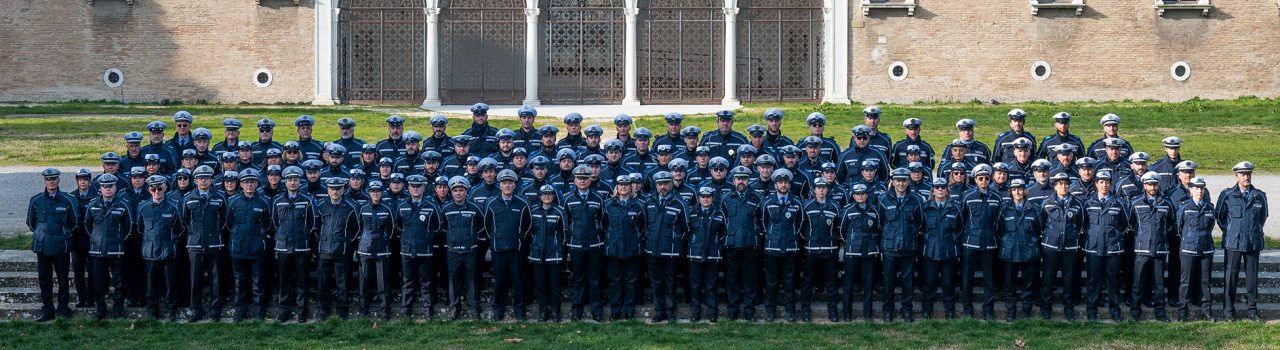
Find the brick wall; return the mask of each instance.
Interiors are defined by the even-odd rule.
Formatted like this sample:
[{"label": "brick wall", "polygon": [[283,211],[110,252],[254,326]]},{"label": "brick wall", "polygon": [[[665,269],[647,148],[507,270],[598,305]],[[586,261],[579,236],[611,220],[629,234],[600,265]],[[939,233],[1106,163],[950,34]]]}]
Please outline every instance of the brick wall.
[{"label": "brick wall", "polygon": [[[136,0],[133,6],[122,0],[96,0],[93,6],[81,0],[0,0],[0,101],[52,101],[73,99],[143,101],[204,99],[213,102],[233,103],[242,102],[311,101],[314,95],[314,13],[310,0],[296,7],[290,0],[262,0],[264,5],[256,5],[253,0]],[[123,71],[126,80],[120,88],[109,88],[102,81],[103,72],[114,67]],[[257,88],[252,81],[253,72],[261,68],[272,70],[274,82],[268,87]]]},{"label": "brick wall", "polygon": [[[873,10],[866,18],[854,0],[850,37],[851,99],[867,102],[901,102],[943,100],[968,101],[973,99],[1010,101],[1033,100],[1099,100],[1136,99],[1183,100],[1198,96],[1204,98],[1232,98],[1244,95],[1271,97],[1280,94],[1280,16],[1276,0],[1213,0],[1215,7],[1206,18],[1198,11],[1167,11],[1164,17],[1157,16],[1152,0],[1089,0],[1082,17],[1069,10],[1043,10],[1033,18],[1026,0],[987,0],[983,1],[921,0],[913,18],[906,16],[906,10]],[[1193,70],[1189,79],[1182,82],[1174,81],[1169,74],[1172,63],[1185,60]],[[1041,60],[1050,64],[1053,74],[1045,81],[1032,80],[1031,63]],[[905,62],[910,74],[904,81],[890,81],[887,71],[893,61]],[[877,43],[882,35],[886,43]]]}]

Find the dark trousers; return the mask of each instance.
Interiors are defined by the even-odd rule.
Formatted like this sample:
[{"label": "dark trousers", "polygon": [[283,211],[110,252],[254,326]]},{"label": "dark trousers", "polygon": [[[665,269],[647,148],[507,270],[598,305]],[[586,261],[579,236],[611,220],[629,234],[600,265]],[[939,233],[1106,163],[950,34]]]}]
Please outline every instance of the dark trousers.
[{"label": "dark trousers", "polygon": [[65,253],[52,255],[37,254],[37,264],[38,278],[42,308],[42,315],[53,315],[55,311],[53,290],[56,274],[57,290],[57,298],[56,313],[69,318],[72,312],[69,306],[69,285],[68,274],[70,255]]},{"label": "dark trousers", "polygon": [[823,255],[806,255],[803,263],[804,267],[801,286],[800,298],[801,310],[806,313],[810,310],[814,290],[820,281],[825,293],[827,301],[827,310],[830,315],[836,315],[838,311],[839,291],[837,280],[841,266],[835,253]]},{"label": "dark trousers", "polygon": [[389,270],[389,259],[382,257],[359,255],[360,263],[361,279],[359,284],[360,296],[360,315],[368,318],[374,297],[380,300],[379,310],[383,319],[390,319],[390,300],[388,280]]},{"label": "dark trousers", "polygon": [[1087,276],[1086,310],[1091,313],[1095,313],[1100,304],[1101,288],[1106,285],[1108,309],[1113,319],[1118,319],[1121,312],[1120,305],[1122,301],[1120,283],[1122,255],[1115,254],[1106,256],[1090,255],[1086,256]]},{"label": "dark trousers", "polygon": [[317,318],[322,319],[328,315],[330,311],[336,309],[339,317],[345,319],[349,314],[349,307],[350,299],[348,285],[350,273],[350,257],[344,254],[333,255],[329,254],[320,254],[317,265],[319,314]]},{"label": "dark trousers", "polygon": [[938,260],[923,258],[921,262],[923,272],[921,279],[923,283],[922,290],[923,297],[922,306],[923,316],[930,317],[939,293],[938,289],[941,288],[941,301],[945,315],[952,318],[955,314],[956,294],[956,288],[954,279],[959,263],[956,259]]},{"label": "dark trousers", "polygon": [[741,309],[743,316],[749,320],[754,319],[755,315],[755,307],[759,302],[759,295],[758,288],[761,282],[759,276],[761,256],[759,250],[752,248],[746,249],[728,249],[724,251],[724,257],[726,269],[725,274],[725,281],[727,300],[727,313],[731,319],[737,318]]},{"label": "dark trousers", "polygon": [[461,315],[462,299],[465,298],[468,307],[477,319],[481,317],[481,308],[477,291],[476,278],[476,252],[463,253],[449,252],[447,258],[449,277],[449,289],[450,307],[454,315]]},{"label": "dark trousers", "polygon": [[599,320],[603,318],[603,309],[601,285],[601,270],[604,263],[603,250],[598,248],[576,251],[570,250],[569,255],[570,259],[569,266],[571,274],[571,290],[572,303],[570,315],[572,319],[578,319],[583,316],[584,308],[589,308],[593,318]]},{"label": "dark trousers", "polygon": [[844,274],[843,315],[846,320],[851,319],[853,309],[852,304],[855,286],[861,285],[862,307],[862,314],[864,319],[868,320],[872,319],[875,285],[875,266],[878,260],[877,256],[846,256],[844,258]]},{"label": "dark trousers", "polygon": [[[131,306],[143,306],[146,302],[146,295],[147,283],[145,273],[127,273],[123,275],[124,277],[124,285],[126,292],[126,297],[127,303]],[[137,272],[145,272],[145,262],[141,255],[141,239],[140,235],[131,235],[131,238],[126,238],[123,245],[124,255],[124,267],[126,271]]]},{"label": "dark trousers", "polygon": [[1130,313],[1133,320],[1139,320],[1142,314],[1143,296],[1150,292],[1155,316],[1162,319],[1166,317],[1165,310],[1166,305],[1164,283],[1165,257],[1138,254],[1135,258],[1134,273]]},{"label": "dark trousers", "polygon": [[165,311],[171,314],[176,313],[178,300],[177,277],[178,267],[175,258],[160,260],[146,260],[147,292],[147,304],[146,309],[148,314],[158,317],[161,298],[165,300]]},{"label": "dark trousers", "polygon": [[528,258],[520,252],[520,250],[504,252],[494,252],[492,256],[494,281],[494,290],[492,308],[494,320],[500,320],[504,318],[508,306],[511,306],[517,319],[524,319],[526,314],[526,289],[522,272],[522,264]]},{"label": "dark trousers", "polygon": [[718,260],[706,260],[704,261],[688,261],[690,282],[689,280],[691,294],[690,309],[691,319],[697,320],[701,318],[703,307],[706,308],[708,319],[714,320],[718,318],[717,281],[720,263]]},{"label": "dark trousers", "polygon": [[996,286],[996,277],[995,270],[997,255],[997,250],[979,250],[966,248],[962,250],[962,262],[963,270],[961,275],[963,292],[962,301],[964,313],[971,316],[974,314],[973,295],[974,288],[977,283],[975,273],[981,271],[982,275],[983,295],[982,309],[984,317],[994,315],[994,306],[1000,291]]},{"label": "dark trousers", "polygon": [[94,257],[90,259],[92,281],[94,288],[95,303],[99,317],[104,316],[107,310],[107,301],[109,296],[113,317],[123,317],[124,308],[123,271],[123,261],[118,255],[111,257]]},{"label": "dark trousers", "polygon": [[1180,255],[1177,248],[1181,246],[1181,238],[1177,235],[1169,235],[1167,238],[1170,251],[1166,256],[1166,276],[1163,281],[1164,283],[1168,305],[1178,305],[1181,299],[1180,286],[1182,267]]},{"label": "dark trousers", "polygon": [[1035,262],[1021,262],[1003,261],[1006,312],[1012,315],[1016,314],[1019,301],[1021,302],[1021,311],[1025,314],[1030,313],[1033,306],[1040,303],[1036,287],[1039,280],[1039,270]]},{"label": "dark trousers", "polygon": [[777,255],[765,254],[765,312],[771,316],[775,315],[777,306],[783,306],[788,315],[794,315],[795,309],[795,279],[797,255],[793,254]]},{"label": "dark trousers", "polygon": [[533,282],[540,313],[544,318],[551,317],[549,318],[559,319],[561,312],[562,297],[561,278],[561,274],[563,270],[563,264],[559,263],[530,263],[533,276]]},{"label": "dark trousers", "polygon": [[[91,269],[89,265],[90,259],[88,252],[88,243],[82,245],[76,244],[72,245],[70,260],[70,268],[73,282],[77,295],[77,307],[83,307],[92,305],[96,299],[94,289],[88,275]],[[85,235],[83,232],[79,234]]]},{"label": "dark trousers", "polygon": [[255,259],[244,259],[232,258],[232,264],[235,281],[237,318],[241,318],[247,313],[250,306],[255,308],[255,317],[260,319],[266,316],[267,294],[264,289],[266,280],[264,273],[265,257]]},{"label": "dark trousers", "polygon": [[651,287],[653,291],[653,305],[657,320],[663,320],[675,316],[675,300],[676,276],[678,272],[679,258],[663,256],[653,255],[648,257],[649,267],[648,271],[649,275]]},{"label": "dark trousers", "polygon": [[1243,268],[1245,276],[1245,302],[1248,312],[1257,312],[1258,288],[1258,268],[1260,251],[1247,252],[1226,250],[1226,268],[1224,300],[1224,311],[1230,315],[1235,313],[1236,309],[1237,290],[1239,283],[1239,274]]},{"label": "dark trousers", "polygon": [[616,320],[620,317],[630,319],[635,317],[635,309],[638,302],[636,294],[641,257],[624,258],[606,257],[608,267],[610,296],[609,300],[611,312]]},{"label": "dark trousers", "polygon": [[296,311],[301,319],[305,319],[308,308],[309,298],[309,291],[308,287],[309,273],[308,263],[310,259],[310,252],[289,253],[279,252],[276,255],[278,271],[279,285],[278,297],[280,316],[283,320],[286,316],[290,316]]},{"label": "dark trousers", "polygon": [[428,318],[433,317],[434,309],[433,303],[435,288],[433,284],[433,269],[431,256],[401,256],[402,270],[401,296],[402,300],[400,311],[400,316],[406,318],[412,316],[415,303],[421,298],[423,315]]},{"label": "dark trousers", "polygon": [[209,297],[210,307],[208,311],[211,317],[218,318],[222,317],[223,303],[224,299],[222,295],[220,263],[219,265],[220,250],[211,250],[207,251],[189,251],[190,273],[190,309],[193,319],[203,318],[205,312],[204,305],[205,287],[209,289]]},{"label": "dark trousers", "polygon": [[1179,276],[1179,310],[1181,314],[1187,312],[1191,303],[1192,288],[1198,289],[1200,298],[1197,302],[1207,315],[1212,309],[1210,285],[1210,279],[1212,272],[1213,254],[1199,256],[1195,255],[1179,254],[1180,271]]},{"label": "dark trousers", "polygon": [[1075,250],[1060,251],[1042,247],[1042,253],[1041,308],[1042,314],[1047,314],[1051,311],[1054,300],[1055,282],[1057,275],[1061,271],[1062,291],[1062,296],[1064,308],[1064,313],[1070,314],[1077,302],[1072,296],[1072,291],[1077,288],[1075,284],[1076,267],[1076,259],[1077,255]]},{"label": "dark trousers", "polygon": [[901,293],[900,315],[905,319],[911,319],[913,310],[914,280],[914,273],[915,255],[884,254],[883,258],[884,284],[883,292],[882,317],[887,320],[892,320],[896,297],[893,290],[900,288]]}]

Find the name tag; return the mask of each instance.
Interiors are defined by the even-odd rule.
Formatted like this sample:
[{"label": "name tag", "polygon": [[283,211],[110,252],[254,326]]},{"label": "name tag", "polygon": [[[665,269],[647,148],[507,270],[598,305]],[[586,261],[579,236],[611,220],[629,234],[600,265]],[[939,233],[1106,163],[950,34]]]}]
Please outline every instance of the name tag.
[{"label": "name tag", "polygon": [[262,208],[253,208],[253,211],[256,212],[261,212],[265,210]]},{"label": "name tag", "polygon": [[172,216],[172,214],[162,214],[161,217],[164,218],[171,218]]}]

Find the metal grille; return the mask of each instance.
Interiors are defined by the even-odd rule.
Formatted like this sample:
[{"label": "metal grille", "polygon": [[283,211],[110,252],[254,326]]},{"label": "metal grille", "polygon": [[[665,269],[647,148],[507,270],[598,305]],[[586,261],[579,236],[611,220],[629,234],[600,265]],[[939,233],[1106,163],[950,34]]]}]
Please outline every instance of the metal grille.
[{"label": "metal grille", "polygon": [[622,99],[624,84],[625,23],[620,0],[552,0],[544,12],[544,67],[540,76],[540,98],[546,103],[615,103]]},{"label": "metal grille", "polygon": [[651,0],[642,2],[638,44],[639,68],[639,90],[643,102],[652,104],[671,103],[716,103],[723,97],[723,42],[724,26],[721,0]]},{"label": "metal grille", "polygon": [[391,103],[420,102],[425,94],[423,87],[423,62],[425,30],[425,21],[421,0],[349,0],[344,2],[339,15],[339,98],[345,102],[366,103]]},{"label": "metal grille", "polygon": [[441,98],[444,102],[467,104],[480,101],[496,104],[517,104],[523,99],[524,81],[525,15],[523,11],[523,2],[519,0],[441,0],[440,43]]},{"label": "metal grille", "polygon": [[822,92],[821,74],[823,21],[821,0],[755,0],[741,2],[742,8],[737,19],[737,54],[738,94],[742,101],[815,101],[821,98]]}]

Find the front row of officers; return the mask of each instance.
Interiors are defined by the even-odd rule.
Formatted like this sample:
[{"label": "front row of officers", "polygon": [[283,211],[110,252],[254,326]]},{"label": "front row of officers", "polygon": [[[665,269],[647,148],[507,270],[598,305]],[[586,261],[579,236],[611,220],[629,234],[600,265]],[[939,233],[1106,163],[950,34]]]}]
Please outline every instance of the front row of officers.
[{"label": "front row of officers", "polygon": [[[381,179],[326,177],[321,187],[310,186],[302,169],[291,166],[282,170],[284,188],[273,196],[265,195],[255,168],[216,177],[208,165],[194,169],[194,188],[177,193],[165,176],[140,174],[131,180],[105,174],[96,179],[97,195],[86,199],[60,191],[58,170],[43,171],[45,190],[32,198],[27,217],[38,261],[44,321],[69,313],[67,275],[72,232],[80,229],[88,235],[91,290],[83,293],[100,318],[123,316],[126,297],[144,289],[147,315],[177,319],[180,299],[189,303],[189,321],[219,320],[230,302],[235,320],[266,317],[271,298],[267,286],[276,286],[279,321],[350,317],[352,299],[358,299],[358,316],[391,318],[392,287],[400,286],[400,317],[434,317],[438,288],[447,291],[448,318],[482,317],[479,293],[486,272],[492,275],[491,318],[524,320],[535,296],[541,321],[561,320],[562,272],[569,271],[570,319],[633,319],[644,292],[640,277],[647,274],[655,322],[674,320],[678,287],[685,289],[692,319],[717,321],[723,301],[729,318],[755,320],[761,305],[764,319],[810,320],[814,289],[824,289],[830,321],[850,321],[858,309],[863,319],[874,319],[874,292],[879,291],[884,321],[913,320],[918,279],[924,317],[930,317],[939,302],[945,318],[976,317],[978,302],[984,319],[994,319],[996,300],[1003,299],[1008,321],[1038,313],[1049,319],[1056,297],[1067,320],[1076,319],[1076,304],[1083,302],[1087,319],[1096,320],[1102,307],[1115,320],[1143,317],[1143,307],[1153,308],[1155,319],[1166,320],[1166,280],[1175,282],[1178,319],[1187,320],[1191,304],[1212,320],[1210,279],[1214,249],[1213,227],[1221,227],[1226,255],[1225,319],[1234,319],[1238,270],[1246,272],[1248,317],[1258,320],[1256,274],[1267,210],[1265,193],[1251,186],[1252,163],[1235,165],[1237,183],[1211,202],[1202,177],[1183,180],[1184,197],[1175,202],[1161,188],[1157,173],[1142,174],[1139,193],[1121,196],[1111,170],[1100,170],[1088,184],[1059,172],[1044,182],[1002,177],[993,182],[993,167],[978,164],[957,182],[937,177],[922,191],[909,168],[892,169],[889,181],[839,185],[823,175],[797,185],[791,170],[712,166],[713,177],[694,190],[682,172],[656,171],[648,177],[618,175],[609,188],[591,167],[577,166],[563,187],[520,178],[513,170],[484,167],[481,185],[462,177],[394,177],[385,185]],[[1179,264],[1181,273],[1165,276],[1167,264]],[[57,310],[51,293],[55,272],[58,281]],[[347,287],[354,272],[357,289],[354,298]],[[314,290],[318,313],[309,314]],[[130,268],[131,257],[143,263]]]}]

